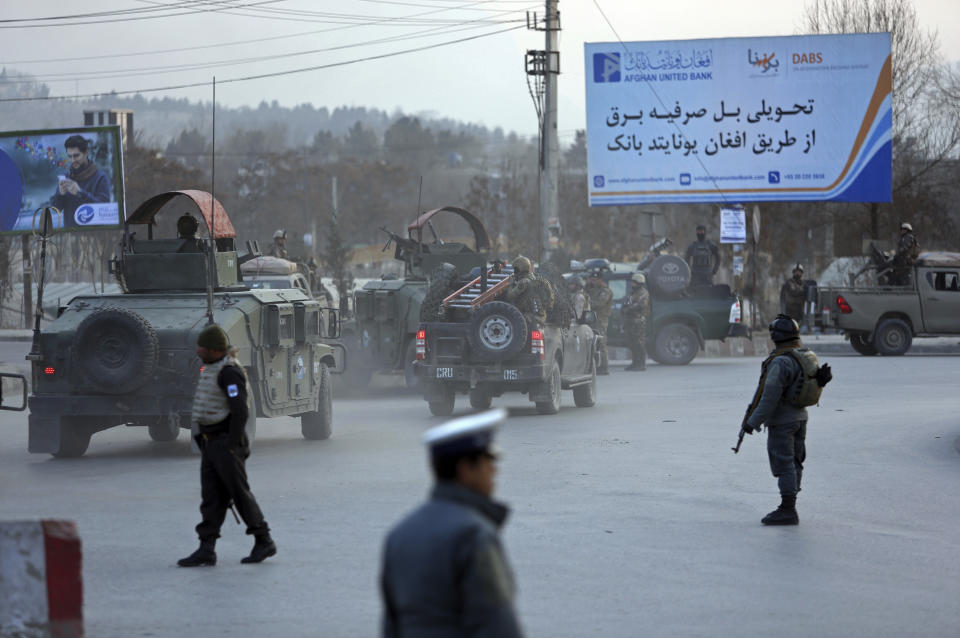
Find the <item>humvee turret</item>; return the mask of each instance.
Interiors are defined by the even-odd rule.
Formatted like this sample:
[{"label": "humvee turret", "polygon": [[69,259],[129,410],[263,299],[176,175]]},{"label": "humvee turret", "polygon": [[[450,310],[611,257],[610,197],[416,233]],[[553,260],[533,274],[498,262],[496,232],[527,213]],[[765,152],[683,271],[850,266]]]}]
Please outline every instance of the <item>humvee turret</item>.
[{"label": "humvee turret", "polygon": [[[394,258],[405,263],[403,279],[386,279],[367,282],[362,289],[355,292],[355,321],[344,325],[344,338],[351,338],[351,366],[348,372],[354,385],[369,379],[369,374],[374,371],[403,371],[409,387],[418,382],[413,366],[416,355],[415,335],[421,319],[421,309],[431,274],[443,264],[451,264],[461,276],[486,266],[490,240],[482,221],[474,214],[462,208],[449,206],[425,212],[407,226],[407,238],[383,229],[390,237],[385,247],[394,244]],[[444,240],[435,229],[434,222],[441,213],[458,216],[468,224],[474,239],[473,248],[462,242]]]},{"label": "humvee turret", "polygon": [[[32,393],[29,399],[29,451],[63,457],[82,456],[93,433],[120,425],[145,426],[154,441],[173,441],[181,429],[190,429],[192,399],[201,364],[196,352],[197,336],[211,318],[225,330],[249,379],[254,404],[247,432],[252,436],[257,417],[300,416],[303,436],[308,439],[328,439],[332,422],[330,372],[343,364],[342,346],[329,342],[338,335],[338,315],[300,290],[252,289],[244,285],[238,263],[256,254],[238,257],[233,226],[219,202],[203,191],[171,191],[148,199],[126,220],[120,254],[110,264],[121,286],[124,294],[75,297],[58,311],[58,317],[43,330],[32,352]],[[199,216],[202,237],[157,238],[157,217],[161,211],[181,213],[186,209]]]}]

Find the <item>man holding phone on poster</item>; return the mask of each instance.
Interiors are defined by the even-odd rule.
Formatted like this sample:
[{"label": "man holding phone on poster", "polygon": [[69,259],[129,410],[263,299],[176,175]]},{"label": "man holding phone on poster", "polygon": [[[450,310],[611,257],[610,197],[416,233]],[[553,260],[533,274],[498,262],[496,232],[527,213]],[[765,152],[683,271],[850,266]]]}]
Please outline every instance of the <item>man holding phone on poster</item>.
[{"label": "man holding phone on poster", "polygon": [[108,175],[88,158],[89,147],[87,139],[80,135],[71,135],[64,143],[66,153],[71,162],[68,176],[58,176],[59,183],[56,191],[49,202],[63,212],[65,225],[73,225],[67,220],[73,220],[78,206],[89,203],[105,203],[111,201],[111,184]]}]

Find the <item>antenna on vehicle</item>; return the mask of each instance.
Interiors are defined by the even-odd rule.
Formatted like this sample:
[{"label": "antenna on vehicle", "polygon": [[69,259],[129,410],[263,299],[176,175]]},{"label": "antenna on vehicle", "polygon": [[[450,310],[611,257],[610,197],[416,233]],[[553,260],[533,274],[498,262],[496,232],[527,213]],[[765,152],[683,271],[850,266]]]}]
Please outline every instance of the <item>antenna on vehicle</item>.
[{"label": "antenna on vehicle", "polygon": [[213,278],[216,272],[215,211],[215,128],[216,106],[216,81],[214,75],[212,81],[212,130],[211,153],[210,223],[208,228],[209,232],[209,257],[206,270],[207,302],[207,311],[208,325],[214,324],[213,293]]},{"label": "antenna on vehicle", "polygon": [[[421,215],[422,189],[423,178],[422,175],[419,178],[418,201],[415,219]],[[419,253],[422,253],[422,242],[418,240],[418,247],[417,249]],[[422,239],[422,234],[422,230],[418,231],[421,235],[418,239]]]}]

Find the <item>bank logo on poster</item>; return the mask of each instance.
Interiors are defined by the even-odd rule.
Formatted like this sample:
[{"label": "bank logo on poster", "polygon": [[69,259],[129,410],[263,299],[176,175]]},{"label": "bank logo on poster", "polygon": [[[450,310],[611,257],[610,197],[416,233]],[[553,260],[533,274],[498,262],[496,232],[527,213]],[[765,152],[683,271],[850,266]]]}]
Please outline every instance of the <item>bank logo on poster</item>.
[{"label": "bank logo on poster", "polygon": [[620,57],[619,53],[614,52],[612,53],[598,53],[594,54],[594,82],[600,82],[605,83],[621,81]]}]

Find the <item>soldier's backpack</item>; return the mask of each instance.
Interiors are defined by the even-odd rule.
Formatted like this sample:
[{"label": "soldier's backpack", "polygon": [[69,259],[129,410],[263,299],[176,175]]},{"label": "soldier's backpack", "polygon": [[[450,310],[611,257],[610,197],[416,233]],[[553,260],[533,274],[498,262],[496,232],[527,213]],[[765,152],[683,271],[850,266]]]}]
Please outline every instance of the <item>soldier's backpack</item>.
[{"label": "soldier's backpack", "polygon": [[694,247],[691,256],[691,266],[698,269],[709,269],[712,265],[712,252],[710,246],[707,242],[701,242],[699,241],[694,243]]},{"label": "soldier's backpack", "polygon": [[545,312],[552,312],[554,307],[555,297],[553,287],[547,278],[543,277],[539,273],[535,275],[537,285],[536,288],[536,295]]},{"label": "soldier's backpack", "polygon": [[[787,353],[801,366],[801,372],[795,384],[791,389],[787,398],[790,403],[798,407],[807,407],[815,405],[819,402],[825,382],[821,385],[823,374],[816,354],[807,348],[790,349]],[[829,366],[824,365],[829,371]]]}]

